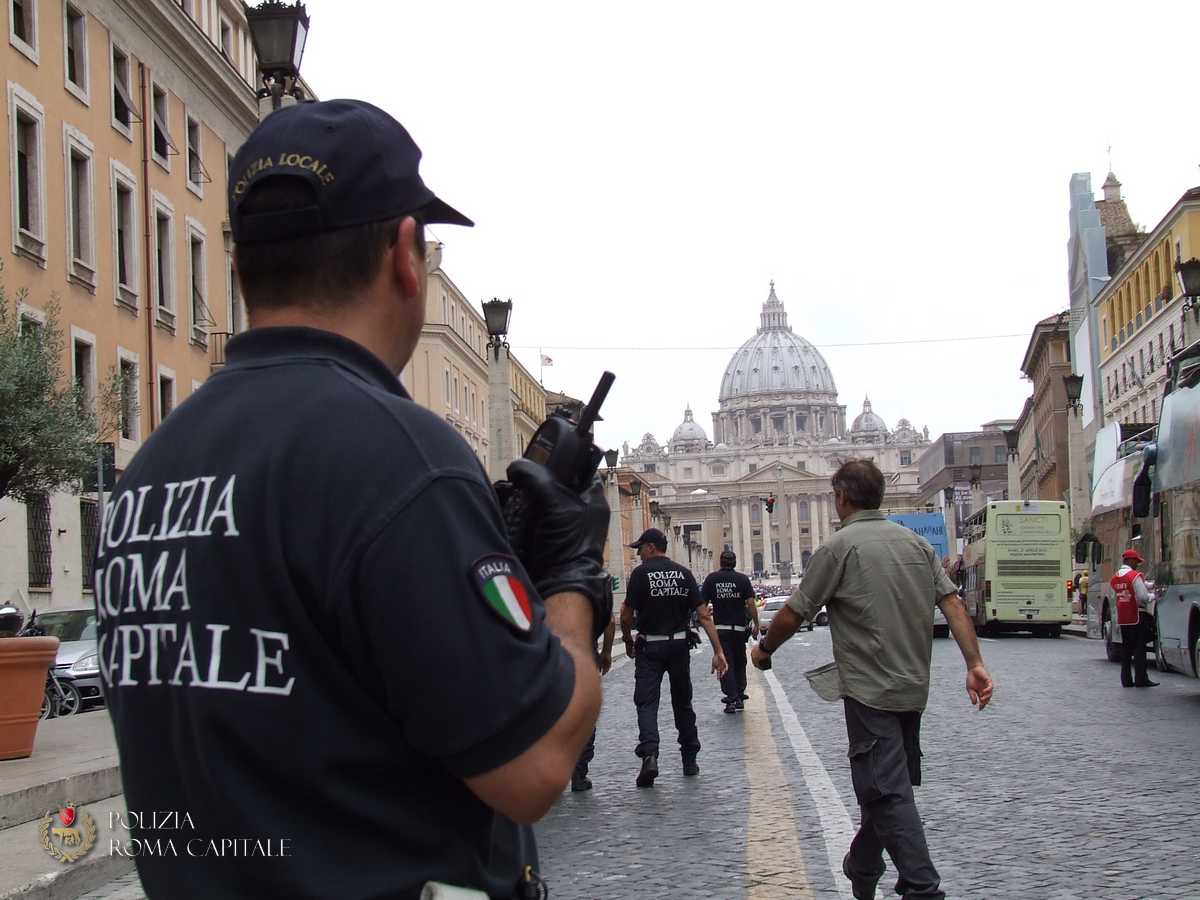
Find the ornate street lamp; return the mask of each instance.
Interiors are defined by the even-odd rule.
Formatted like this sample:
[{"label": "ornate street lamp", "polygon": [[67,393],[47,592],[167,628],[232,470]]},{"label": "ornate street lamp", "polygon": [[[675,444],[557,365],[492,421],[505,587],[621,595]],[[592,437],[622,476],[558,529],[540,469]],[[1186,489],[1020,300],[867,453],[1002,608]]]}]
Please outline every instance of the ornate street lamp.
[{"label": "ornate street lamp", "polygon": [[1007,451],[1010,457],[1016,457],[1018,454],[1019,433],[1016,428],[1004,430],[1005,441],[1006,440]]},{"label": "ornate street lamp", "polygon": [[499,360],[500,348],[509,349],[509,345],[505,338],[508,331],[512,308],[512,299],[502,301],[494,298],[482,304],[487,329],[489,336],[487,347],[493,350],[495,359]]},{"label": "ornate street lamp", "polygon": [[973,488],[981,484],[982,468],[982,464],[976,463],[969,466],[970,472],[970,483]]},{"label": "ornate street lamp", "polygon": [[1176,261],[1175,268],[1184,297],[1183,310],[1193,309],[1193,316],[1200,320],[1200,260],[1194,257],[1186,261]]},{"label": "ornate street lamp", "polygon": [[1081,406],[1080,400],[1083,381],[1083,376],[1077,374],[1063,375],[1063,380],[1066,393],[1068,406],[1077,414]]},{"label": "ornate street lamp", "polygon": [[619,456],[619,451],[615,449],[608,449],[604,454],[606,465],[608,469],[613,469],[617,464]]},{"label": "ornate street lamp", "polygon": [[305,99],[303,92],[298,86],[299,70],[305,46],[310,20],[303,3],[298,1],[292,6],[278,0],[266,0],[256,7],[244,6],[245,13],[259,65],[265,84],[257,93],[260,98],[271,97],[273,109],[278,109],[285,92],[301,102]]}]

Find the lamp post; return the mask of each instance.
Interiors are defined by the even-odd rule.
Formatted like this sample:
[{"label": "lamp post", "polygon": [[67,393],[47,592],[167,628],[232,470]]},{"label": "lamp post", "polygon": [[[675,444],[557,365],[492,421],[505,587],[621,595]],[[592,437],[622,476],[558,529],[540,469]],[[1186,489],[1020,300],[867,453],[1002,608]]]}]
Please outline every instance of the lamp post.
[{"label": "lamp post", "polygon": [[1019,473],[1019,455],[1018,451],[1019,433],[1015,428],[1004,431],[1007,450],[1007,458],[1008,501],[1021,501],[1021,491]]},{"label": "lamp post", "polygon": [[945,522],[949,551],[952,559],[956,559],[958,554],[957,545],[957,506],[954,483],[943,489]]},{"label": "lamp post", "polygon": [[607,471],[607,485],[606,496],[610,511],[608,534],[608,552],[607,557],[609,574],[619,576],[620,580],[614,592],[614,609],[618,608],[625,594],[627,577],[626,566],[627,555],[624,546],[619,483],[616,467],[619,456],[617,449],[609,449],[604,455]]},{"label": "lamp post", "polygon": [[973,514],[983,507],[984,503],[984,493],[982,487],[982,464],[976,463],[969,466],[970,474],[971,500],[971,514]]},{"label": "lamp post", "polygon": [[278,0],[266,0],[256,7],[246,6],[245,13],[255,52],[263,79],[263,87],[256,92],[259,100],[271,98],[271,111],[281,108],[285,94],[298,103],[307,99],[298,84],[300,66],[305,46],[310,20],[303,3],[298,1],[292,6]]},{"label": "lamp post", "polygon": [[504,477],[508,465],[516,456],[513,415],[510,349],[506,338],[511,317],[512,301],[493,299],[482,304],[489,339],[487,343],[488,357],[489,421],[491,438],[489,448],[489,466],[491,477],[498,480]]},{"label": "lamp post", "polygon": [[1067,501],[1069,506],[1071,527],[1075,535],[1081,534],[1084,523],[1090,511],[1090,504],[1084,478],[1083,442],[1080,398],[1082,392],[1083,376],[1075,374],[1062,376],[1066,397],[1068,424],[1067,430],[1068,446]]},{"label": "lamp post", "polygon": [[1185,347],[1190,345],[1191,338],[1188,333],[1186,312],[1192,310],[1193,322],[1200,322],[1200,260],[1194,257],[1186,261],[1177,261],[1175,267],[1184,298],[1182,324],[1183,333],[1181,337]]}]

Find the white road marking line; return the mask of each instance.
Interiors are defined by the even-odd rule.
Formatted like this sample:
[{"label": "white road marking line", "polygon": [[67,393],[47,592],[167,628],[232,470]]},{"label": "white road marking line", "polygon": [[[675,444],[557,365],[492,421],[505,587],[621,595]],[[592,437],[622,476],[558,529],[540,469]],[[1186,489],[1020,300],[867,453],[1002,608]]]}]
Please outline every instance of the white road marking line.
[{"label": "white road marking line", "polygon": [[828,861],[839,894],[846,900],[853,900],[849,883],[842,872],[841,864],[844,853],[848,851],[854,831],[848,811],[802,727],[779,681],[773,672],[767,671],[765,675],[807,787],[816,805],[821,824]]},{"label": "white road marking line", "polygon": [[611,674],[624,665],[631,661],[629,657],[623,653],[620,656],[614,659],[608,673]]},{"label": "white road marking line", "polygon": [[989,642],[997,642],[998,639],[984,637],[980,637],[979,640]]}]

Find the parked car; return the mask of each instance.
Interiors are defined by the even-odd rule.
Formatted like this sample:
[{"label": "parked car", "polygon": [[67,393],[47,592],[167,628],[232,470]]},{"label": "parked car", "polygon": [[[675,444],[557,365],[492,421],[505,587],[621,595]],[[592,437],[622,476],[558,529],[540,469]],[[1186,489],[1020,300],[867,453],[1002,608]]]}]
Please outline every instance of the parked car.
[{"label": "parked car", "polygon": [[[774,617],[788,602],[788,596],[775,597],[768,598],[762,606],[758,613],[760,626],[763,632],[769,627],[771,621]],[[803,625],[808,631],[812,631],[814,626],[810,620]],[[824,615],[824,609],[818,616],[818,624],[821,615]]]},{"label": "parked car", "polygon": [[85,705],[103,703],[99,673],[97,639],[97,617],[94,608],[82,608],[38,612],[37,623],[47,636],[58,637],[60,642],[55,663],[55,675],[60,679],[72,681],[78,689]]}]

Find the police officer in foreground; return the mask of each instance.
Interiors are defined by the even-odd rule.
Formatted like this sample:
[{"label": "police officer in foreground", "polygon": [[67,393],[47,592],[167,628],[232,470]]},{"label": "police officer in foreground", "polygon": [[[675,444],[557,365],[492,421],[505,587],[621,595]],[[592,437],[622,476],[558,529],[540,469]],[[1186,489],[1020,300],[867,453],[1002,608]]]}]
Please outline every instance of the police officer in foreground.
[{"label": "police officer in foreground", "polygon": [[1136,569],[1145,562],[1135,549],[1126,549],[1122,555],[1123,564],[1110,581],[1116,600],[1117,624],[1121,630],[1121,682],[1124,687],[1151,687],[1159,685],[1148,678],[1146,664],[1146,645],[1151,636],[1149,617],[1150,595],[1143,576]]},{"label": "police officer in foreground", "polygon": [[397,377],[418,344],[426,308],[425,223],[473,224],[430,192],[418,175],[419,148],[393,117],[362,101],[302,103],[273,113],[249,136],[230,166],[229,218],[250,329],[228,341],[227,363],[153,431],[116,486],[97,556],[100,667],[115,729],[127,806],[132,813],[169,810],[189,817],[177,830],[134,829],[133,838],[176,842],[178,857],[137,856],[138,874],[149,898],[312,897],[417,899],[427,882],[450,883],[500,898],[534,896],[538,860],[532,829],[564,788],[597,717],[601,697],[593,642],[611,615],[601,563],[608,513],[598,481],[581,496],[556,484],[543,467],[521,460],[509,467],[509,480],[531,500],[533,530],[527,559],[515,558],[495,491],[470,448],[445,421],[411,401]]},{"label": "police officer in foreground", "polygon": [[730,714],[743,709],[746,696],[746,642],[752,634],[756,639],[759,631],[758,610],[751,581],[745,574],[735,571],[736,555],[732,550],[724,550],[719,557],[720,569],[707,575],[701,591],[703,599],[712,605],[713,616],[728,667],[721,681],[724,694],[725,713]]},{"label": "police officer in foreground", "polygon": [[[643,762],[635,783],[640,787],[651,787],[658,774],[659,735],[658,714],[662,676],[668,675],[684,775],[693,776],[699,773],[697,758],[700,746],[692,702],[688,621],[690,611],[697,610],[699,623],[707,634],[714,651],[711,670],[720,676],[725,676],[727,664],[711,615],[705,606],[691,570],[666,556],[667,539],[661,530],[649,528],[629,547],[636,549],[642,562],[630,575],[626,597],[621,612],[621,628],[627,655],[635,660],[635,701],[639,730],[639,741],[635,753]],[[638,633],[636,644],[631,633],[636,618]]]}]

